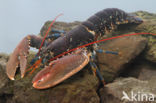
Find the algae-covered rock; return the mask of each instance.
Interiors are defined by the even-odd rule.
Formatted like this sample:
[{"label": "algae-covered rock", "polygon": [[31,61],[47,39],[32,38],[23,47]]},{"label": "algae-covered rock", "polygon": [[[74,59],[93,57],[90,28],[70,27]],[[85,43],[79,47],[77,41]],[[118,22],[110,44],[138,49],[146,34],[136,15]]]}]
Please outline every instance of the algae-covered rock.
[{"label": "algae-covered rock", "polygon": [[4,91],[5,88],[9,81],[9,80],[6,75],[5,73],[5,69],[3,68],[7,65],[6,64],[2,64],[2,61],[0,61],[1,62],[0,65],[0,95],[4,93],[5,92],[7,91]]},{"label": "algae-covered rock", "polygon": [[0,53],[0,103],[6,103],[7,100],[12,98],[13,93],[12,95],[12,89],[10,89],[10,84],[11,86],[12,82],[10,82],[5,72],[7,71],[5,71],[6,65],[6,63],[9,57],[8,55],[4,53]]},{"label": "algae-covered rock", "polygon": [[[97,91],[99,84],[98,78],[94,76],[89,68],[89,66],[86,66],[85,68],[75,75],[56,86],[55,87],[43,90],[38,90],[34,88],[33,87],[31,82],[33,77],[36,75],[39,70],[43,69],[44,68],[39,68],[34,72],[30,76],[30,71],[27,72],[24,78],[21,78],[20,73],[21,72],[17,72],[14,81],[9,80],[4,70],[0,68],[0,103],[45,103],[90,103],[99,103],[100,100],[98,95],[96,91]],[[30,63],[31,59],[34,57],[35,53],[31,51],[28,57],[28,63],[27,67],[30,67]]]},{"label": "algae-covered rock", "polygon": [[[149,20],[145,20],[143,23],[133,30],[136,32],[140,32],[151,33],[155,34],[156,32],[156,21]],[[155,18],[156,18],[156,17],[155,16]]]},{"label": "algae-covered rock", "polygon": [[6,63],[7,61],[9,56],[7,54],[1,53],[0,56],[0,95],[1,93],[8,82],[8,79],[5,73]]},{"label": "algae-covered rock", "polygon": [[156,37],[152,36],[150,36],[149,39],[148,45],[144,55],[146,56],[144,57],[148,60],[156,63]]},{"label": "algae-covered rock", "polygon": [[[85,83],[86,79],[80,79],[85,82],[82,83],[74,81],[73,83],[67,82],[70,84],[66,84],[64,85],[63,83],[63,86],[59,86],[54,89],[54,90],[55,91],[50,94],[51,95],[50,99],[50,103],[99,103],[100,100],[98,95],[95,89],[94,88],[93,89],[91,85],[87,83],[87,84]],[[92,79],[94,78],[92,78],[87,78],[91,80]]]},{"label": "algae-covered rock", "polygon": [[143,19],[144,20],[156,20],[156,14],[154,13],[150,13],[146,11],[139,11],[132,13],[139,17]]},{"label": "algae-covered rock", "polygon": [[9,55],[4,53],[0,53],[0,60],[8,61]]},{"label": "algae-covered rock", "polygon": [[0,53],[0,68],[4,69],[5,71],[6,63],[8,61],[9,55],[4,53]]},{"label": "algae-covered rock", "polygon": [[77,74],[70,78],[66,80],[62,83],[52,88],[47,89],[43,90],[38,90],[32,87],[32,83],[31,82],[32,78],[36,73],[30,76],[27,75],[25,78],[21,79],[19,79],[17,78],[12,86],[13,90],[13,94],[12,101],[14,103],[32,103],[36,102],[41,103],[74,103],[99,103],[100,100],[96,91],[98,87],[98,80],[91,74],[87,68],[83,68],[86,70],[83,70]]},{"label": "algae-covered rock", "polygon": [[143,23],[133,30],[136,32],[142,32],[155,34],[155,35],[147,34],[143,36],[147,38],[148,38],[148,43],[147,48],[144,55],[145,55],[145,58],[150,61],[155,62],[156,62],[156,18],[156,14],[152,13],[150,13],[143,11],[139,11],[135,13],[136,15],[144,20],[144,23]]},{"label": "algae-covered rock", "polygon": [[[153,21],[145,21],[144,23],[138,26],[135,30],[136,32],[140,32],[151,33],[153,34],[148,34],[142,35],[148,39],[148,43],[144,56],[147,60],[154,62],[156,62],[156,21],[155,22]],[[154,34],[155,34],[155,35],[151,35]]]},{"label": "algae-covered rock", "polygon": [[101,103],[156,103],[155,99],[156,97],[156,79],[154,79],[154,78],[149,81],[143,81],[133,78],[119,78],[114,81],[114,82],[107,85],[106,84],[106,88],[100,90],[100,93]]},{"label": "algae-covered rock", "polygon": [[[67,32],[74,28],[82,22],[76,21],[71,23],[61,22],[55,22],[52,27],[52,29],[61,30],[65,30],[63,31]],[[42,36],[45,35],[52,21],[47,21],[43,26],[40,31],[40,34],[38,35]],[[48,33],[51,34],[51,31]]]}]

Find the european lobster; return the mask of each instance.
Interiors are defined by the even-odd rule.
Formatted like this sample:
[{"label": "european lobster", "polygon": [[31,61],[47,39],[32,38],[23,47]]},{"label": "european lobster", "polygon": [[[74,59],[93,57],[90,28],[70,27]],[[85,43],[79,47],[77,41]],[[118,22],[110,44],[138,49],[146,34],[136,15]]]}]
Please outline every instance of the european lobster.
[{"label": "european lobster", "polygon": [[[108,8],[96,13],[96,14],[90,17],[90,18],[83,22],[81,24],[64,35],[59,37],[53,41],[48,41],[47,39],[44,43],[44,45],[41,49],[41,51],[38,55],[38,57],[42,58],[41,61],[46,65],[45,68],[40,71],[34,78],[32,82],[34,88],[41,89],[52,87],[63,81],[76,73],[86,66],[92,58],[91,57],[93,53],[94,49],[92,46],[87,47],[82,49],[78,49],[75,51],[58,59],[53,61],[49,61],[49,59],[58,55],[64,52],[77,47],[94,41],[97,37],[102,36],[115,29],[118,25],[125,24],[139,25],[143,22],[140,18],[133,16],[119,9],[115,8]],[[6,67],[6,72],[8,76],[11,80],[14,80],[14,75],[15,77],[16,70],[20,63],[21,77],[23,78],[25,74],[26,70],[27,59],[28,53],[30,46],[39,49],[43,39],[43,37],[41,37],[33,35],[28,35],[19,43],[10,57]],[[95,67],[97,67],[92,63],[90,64]],[[98,73],[98,71],[96,68],[96,72]],[[102,78],[101,76],[98,77]]]}]

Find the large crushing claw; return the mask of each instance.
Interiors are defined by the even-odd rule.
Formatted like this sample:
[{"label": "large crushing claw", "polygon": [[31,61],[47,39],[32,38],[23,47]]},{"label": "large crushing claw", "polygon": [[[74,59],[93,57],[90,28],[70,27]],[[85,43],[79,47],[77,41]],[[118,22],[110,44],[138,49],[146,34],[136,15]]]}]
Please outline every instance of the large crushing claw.
[{"label": "large crushing claw", "polygon": [[34,47],[39,48],[40,44],[41,44],[42,38],[38,37],[34,35],[29,35],[25,37],[18,45],[15,49],[11,56],[10,57],[6,67],[6,72],[8,76],[11,80],[14,80],[14,75],[15,77],[16,70],[20,63],[21,78],[23,78],[25,74],[26,70],[27,58],[29,51],[30,46]]},{"label": "large crushing claw", "polygon": [[47,88],[52,87],[63,81],[76,73],[81,70],[84,66],[88,64],[89,60],[90,53],[89,55],[89,53],[87,54],[85,50],[79,50],[74,53],[63,57],[57,60],[51,62],[49,66],[46,67],[37,74],[34,78],[32,82],[33,82],[33,87],[39,89],[43,89]]}]

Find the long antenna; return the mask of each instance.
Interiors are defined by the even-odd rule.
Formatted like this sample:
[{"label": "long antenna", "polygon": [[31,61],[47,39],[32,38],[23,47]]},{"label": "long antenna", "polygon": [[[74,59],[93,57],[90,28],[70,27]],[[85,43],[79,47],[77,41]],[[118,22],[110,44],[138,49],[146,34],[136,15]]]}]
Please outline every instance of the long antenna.
[{"label": "long antenna", "polygon": [[57,16],[55,18],[51,23],[43,39],[38,52],[37,55],[37,57],[40,53],[42,47],[47,36],[52,26],[55,22],[58,17],[64,15],[62,13]]}]

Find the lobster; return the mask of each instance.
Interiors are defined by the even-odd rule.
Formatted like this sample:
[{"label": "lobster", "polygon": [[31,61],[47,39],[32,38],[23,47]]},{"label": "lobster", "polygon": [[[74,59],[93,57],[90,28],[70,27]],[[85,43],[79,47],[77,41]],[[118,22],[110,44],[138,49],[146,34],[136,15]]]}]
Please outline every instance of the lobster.
[{"label": "lobster", "polygon": [[[33,87],[39,89],[43,89],[55,86],[56,85],[70,77],[79,71],[83,68],[90,62],[91,66],[96,69],[93,70],[104,83],[104,80],[100,74],[98,69],[94,62],[95,54],[95,50],[94,46],[89,46],[84,48],[78,49],[53,61],[49,61],[49,59],[54,57],[60,54],[77,47],[94,41],[99,37],[101,37],[115,29],[120,25],[125,24],[139,25],[143,22],[140,18],[136,17],[121,10],[116,8],[108,8],[98,12],[67,33],[61,36],[61,35],[54,39],[56,40],[49,41],[46,39],[43,46],[42,47],[40,52],[38,55],[39,60],[36,61],[42,60],[38,63],[42,63],[46,66],[33,78],[32,84],[33,82]],[[36,47],[34,48],[40,49],[40,45],[42,44],[43,37],[41,37],[33,35],[29,35],[23,38],[23,39],[14,50],[7,63],[6,70],[7,76],[12,80],[14,80],[15,75],[17,67],[19,66],[20,68],[21,74],[21,78],[23,78],[26,72],[27,57],[29,52],[29,48],[32,47]],[[107,51],[104,52],[109,53],[116,54],[115,52]],[[49,36],[48,38],[53,38],[53,36]]]}]

